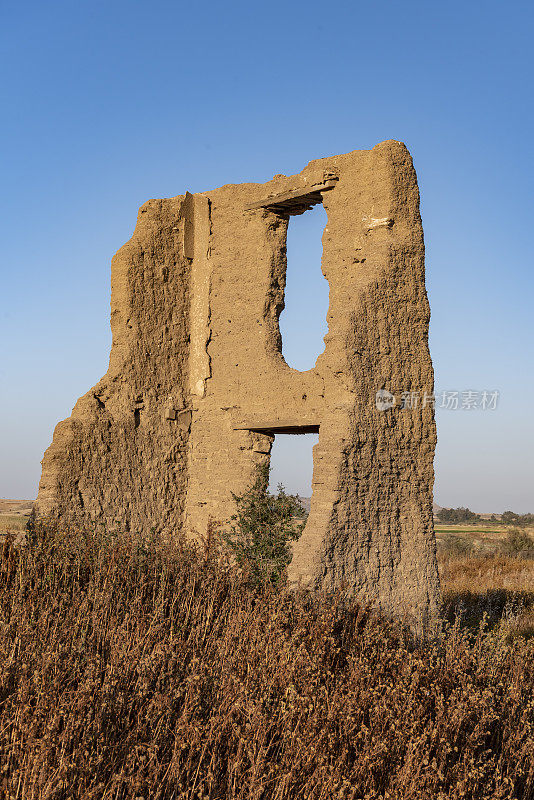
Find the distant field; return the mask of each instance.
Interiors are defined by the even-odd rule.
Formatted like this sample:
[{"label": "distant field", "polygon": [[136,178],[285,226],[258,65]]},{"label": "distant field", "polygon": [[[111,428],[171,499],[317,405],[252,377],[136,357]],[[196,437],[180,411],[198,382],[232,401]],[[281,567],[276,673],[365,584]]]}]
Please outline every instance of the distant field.
[{"label": "distant field", "polygon": [[27,517],[18,515],[4,514],[0,514],[0,535],[9,532],[17,532],[25,528],[27,521]]},{"label": "distant field", "polygon": [[0,535],[10,532],[17,532],[24,529],[33,504],[32,501],[27,501],[4,499],[0,499]]},{"label": "distant field", "polygon": [[[447,524],[436,523],[434,527],[439,551],[454,551],[458,554],[462,550],[471,552],[475,555],[487,555],[501,552],[503,543],[513,526],[505,525],[500,526],[491,525]],[[530,528],[523,528],[523,530],[534,538],[534,531]]]},{"label": "distant field", "polygon": [[33,501],[25,501],[9,499],[4,499],[0,498],[0,513],[3,514],[7,513],[20,514],[29,514],[33,505]]},{"label": "distant field", "polygon": [[464,533],[469,534],[477,533],[502,535],[506,531],[505,527],[497,529],[482,527],[463,526],[445,525],[435,525],[434,528],[436,533],[451,533],[460,534]]}]

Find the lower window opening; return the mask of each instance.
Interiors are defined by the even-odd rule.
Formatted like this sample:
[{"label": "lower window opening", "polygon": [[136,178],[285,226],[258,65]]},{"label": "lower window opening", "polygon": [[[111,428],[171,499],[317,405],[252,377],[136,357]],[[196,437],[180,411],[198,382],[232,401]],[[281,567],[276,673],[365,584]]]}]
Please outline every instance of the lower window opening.
[{"label": "lower window opening", "polygon": [[271,449],[269,491],[273,494],[277,494],[279,483],[283,486],[287,494],[298,495],[306,512],[309,512],[312,492],[313,458],[312,448],[318,441],[318,433],[296,434],[277,434]]}]

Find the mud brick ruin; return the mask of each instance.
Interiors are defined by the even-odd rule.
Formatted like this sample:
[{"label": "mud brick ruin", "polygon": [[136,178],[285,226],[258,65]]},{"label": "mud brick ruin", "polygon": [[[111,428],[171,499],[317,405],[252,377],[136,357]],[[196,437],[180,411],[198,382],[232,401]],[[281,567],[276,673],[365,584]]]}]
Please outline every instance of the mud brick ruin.
[{"label": "mud brick ruin", "polygon": [[[155,528],[170,535],[183,529],[191,536],[204,535],[209,519],[228,520],[234,511],[231,492],[240,493],[252,482],[256,465],[268,462],[275,434],[319,432],[319,443],[314,447],[311,509],[305,531],[294,547],[289,579],[328,589],[340,585],[383,608],[431,613],[436,610],[439,595],[432,513],[433,460],[436,438],[433,411],[429,404],[403,409],[397,399],[405,392],[432,393],[433,375],[428,346],[429,307],[424,283],[424,250],[417,181],[410,154],[402,143],[388,140],[372,149],[312,161],[298,176],[277,175],[266,184],[227,185],[214,190],[146,202],[140,209],[134,235],[112,260],[111,322],[113,341],[108,371],[101,381],[77,402],[71,417],[58,425],[45,456],[38,498],[38,512],[83,524],[98,522],[139,532]],[[322,270],[329,283],[328,335],[315,367],[303,373],[289,367],[283,359],[278,319],[284,304],[288,220],[321,202],[329,219],[323,235]],[[376,394],[381,388],[395,394],[397,403],[387,410],[377,409]]]}]

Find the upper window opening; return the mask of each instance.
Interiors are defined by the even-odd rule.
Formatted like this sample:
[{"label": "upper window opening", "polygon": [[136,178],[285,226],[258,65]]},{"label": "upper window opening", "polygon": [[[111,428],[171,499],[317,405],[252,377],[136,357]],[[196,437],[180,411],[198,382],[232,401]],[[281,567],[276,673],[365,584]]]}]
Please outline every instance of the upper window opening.
[{"label": "upper window opening", "polygon": [[288,365],[300,371],[305,371],[314,367],[317,358],[324,350],[323,337],[327,334],[328,284],[321,271],[322,243],[322,235],[327,222],[327,217],[324,206],[320,203],[302,214],[290,216],[287,237],[287,263],[285,297],[285,306],[280,316],[280,330],[282,338],[282,353]]}]

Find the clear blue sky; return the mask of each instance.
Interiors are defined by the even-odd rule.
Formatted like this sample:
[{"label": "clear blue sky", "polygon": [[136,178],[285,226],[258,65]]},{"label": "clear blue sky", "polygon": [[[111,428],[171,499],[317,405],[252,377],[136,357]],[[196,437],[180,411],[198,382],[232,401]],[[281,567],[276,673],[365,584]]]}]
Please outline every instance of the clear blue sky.
[{"label": "clear blue sky", "polygon": [[[382,2],[203,2],[100,0],[3,2],[0,11],[2,52],[2,192],[0,418],[0,497],[35,497],[42,455],[57,421],[68,415],[74,403],[108,369],[110,256],[131,236],[138,208],[146,199],[204,190],[229,182],[265,181],[275,173],[298,173],[310,159],[370,147],[385,139],[403,140],[410,148],[419,176],[427,252],[427,283],[432,310],[431,345],[438,389],[501,391],[497,411],[439,411],[435,498],[442,505],[467,505],[478,511],[534,511],[532,323],[533,289],[532,251],[534,110],[532,105],[534,11],[531,3],[464,0]],[[307,230],[295,231],[290,256],[295,275],[309,275],[317,247],[312,216]],[[276,474],[292,489],[306,491],[305,469],[287,454],[288,471]],[[320,325],[325,313],[317,266],[306,316]],[[293,362],[307,358],[308,338],[294,349]],[[299,325],[285,321],[287,337]]]}]

